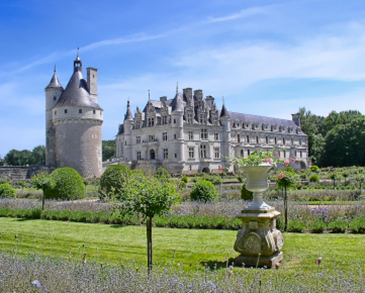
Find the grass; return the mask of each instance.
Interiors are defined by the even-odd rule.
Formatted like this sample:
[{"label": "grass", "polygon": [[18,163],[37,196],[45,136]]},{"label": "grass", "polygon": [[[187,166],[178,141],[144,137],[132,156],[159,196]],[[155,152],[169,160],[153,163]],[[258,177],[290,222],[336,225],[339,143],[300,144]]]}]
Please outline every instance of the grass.
[{"label": "grass", "polygon": [[[68,258],[70,249],[75,259],[84,249],[87,253],[88,259],[115,264],[120,262],[129,263],[133,262],[137,266],[145,266],[146,260],[146,230],[144,226],[125,226],[52,221],[36,220],[27,220],[8,218],[0,218],[1,235],[0,248],[3,252],[14,253],[20,246],[19,255],[25,255],[30,252],[34,251],[43,255]],[[231,260],[239,254],[232,249],[236,236],[236,231],[153,228],[153,243],[154,263],[159,265],[178,264],[186,271],[197,270],[204,270],[204,263],[212,267],[217,263],[219,267],[225,267],[227,255]],[[293,276],[300,271],[309,273],[314,269],[314,261],[319,257],[323,257],[323,266],[329,271],[336,269],[339,264],[344,272],[358,263],[365,268],[365,236],[352,234],[308,234],[284,233],[284,259],[282,267],[288,276]],[[16,240],[14,234],[18,235]]]}]

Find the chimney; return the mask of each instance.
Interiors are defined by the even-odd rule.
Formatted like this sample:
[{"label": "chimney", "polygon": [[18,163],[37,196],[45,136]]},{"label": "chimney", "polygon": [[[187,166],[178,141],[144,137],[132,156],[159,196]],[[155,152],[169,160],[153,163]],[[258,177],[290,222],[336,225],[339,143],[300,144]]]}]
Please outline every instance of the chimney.
[{"label": "chimney", "polygon": [[87,84],[91,99],[92,99],[92,102],[98,103],[97,83],[97,73],[98,69],[90,67],[88,67],[87,70]]}]

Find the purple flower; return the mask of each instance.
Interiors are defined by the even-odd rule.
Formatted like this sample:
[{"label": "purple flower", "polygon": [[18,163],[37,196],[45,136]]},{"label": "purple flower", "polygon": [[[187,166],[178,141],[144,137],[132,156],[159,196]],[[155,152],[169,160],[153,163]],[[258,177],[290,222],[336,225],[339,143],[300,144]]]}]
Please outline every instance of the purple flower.
[{"label": "purple flower", "polygon": [[37,280],[35,280],[31,283],[34,285],[38,288],[42,287],[41,286],[41,283]]}]

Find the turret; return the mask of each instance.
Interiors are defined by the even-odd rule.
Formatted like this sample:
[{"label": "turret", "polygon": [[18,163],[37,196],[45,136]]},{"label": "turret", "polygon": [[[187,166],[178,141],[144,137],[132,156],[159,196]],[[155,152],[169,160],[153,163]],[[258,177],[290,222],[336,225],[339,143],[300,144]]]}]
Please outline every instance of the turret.
[{"label": "turret", "polygon": [[131,132],[134,122],[131,110],[130,102],[128,99],[127,104],[127,108],[126,113],[124,118],[124,122],[123,126],[124,130],[124,143],[123,147],[124,151],[123,153],[125,158],[128,160],[132,160],[132,141]]},{"label": "turret", "polygon": [[229,114],[226,108],[223,100],[222,108],[220,114],[220,122],[224,127],[223,137],[222,142],[222,153],[223,161],[222,159],[223,164],[227,167],[229,167],[229,162],[224,158],[228,158],[230,155],[230,147],[231,135],[230,131],[231,131]]},{"label": "turret", "polygon": [[173,142],[174,148],[174,155],[175,161],[179,162],[184,160],[184,144],[183,123],[184,107],[182,94],[178,93],[177,93],[172,103],[172,110],[171,114],[172,124],[172,132],[174,140]]},{"label": "turret", "polygon": [[53,128],[52,119],[52,109],[58,101],[64,90],[59,81],[57,76],[56,69],[56,65],[54,68],[54,73],[48,85],[45,89],[46,97],[46,165],[52,167],[56,166],[55,141],[55,133]]}]

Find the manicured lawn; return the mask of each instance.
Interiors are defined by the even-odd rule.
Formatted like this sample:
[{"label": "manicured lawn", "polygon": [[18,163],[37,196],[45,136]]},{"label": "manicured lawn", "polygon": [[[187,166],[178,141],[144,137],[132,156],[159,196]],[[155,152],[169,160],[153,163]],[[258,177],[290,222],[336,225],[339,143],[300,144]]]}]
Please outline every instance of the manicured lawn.
[{"label": "manicured lawn", "polygon": [[[33,251],[45,255],[69,257],[70,247],[74,258],[84,249],[89,260],[95,260],[98,254],[98,262],[118,263],[121,261],[125,263],[134,261],[136,266],[144,266],[146,262],[146,230],[144,226],[120,226],[100,224],[90,224],[58,221],[28,220],[9,218],[0,218],[0,250],[16,253],[23,255]],[[204,269],[204,263],[213,266],[215,262],[220,266],[225,266],[225,257],[233,258],[239,255],[232,248],[236,237],[236,231],[153,228],[154,263],[164,265],[179,264],[186,269]],[[324,257],[321,265],[330,271],[340,266],[343,271],[358,263],[365,268],[365,235],[343,234],[308,234],[284,233],[284,260],[281,267],[291,276],[301,270],[306,271],[317,269],[314,263],[317,257]],[[18,235],[16,240],[14,234]]]}]

